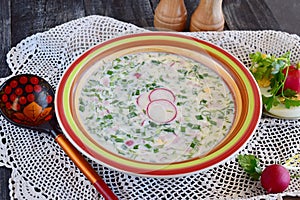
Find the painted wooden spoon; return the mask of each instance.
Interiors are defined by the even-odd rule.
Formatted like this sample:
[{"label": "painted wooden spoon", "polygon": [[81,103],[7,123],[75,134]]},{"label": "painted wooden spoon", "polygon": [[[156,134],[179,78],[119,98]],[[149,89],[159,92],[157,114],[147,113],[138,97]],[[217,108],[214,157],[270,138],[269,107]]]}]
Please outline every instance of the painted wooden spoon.
[{"label": "painted wooden spoon", "polygon": [[42,78],[35,75],[25,74],[13,76],[2,84],[0,88],[0,112],[8,121],[17,126],[43,132],[50,133],[65,152],[86,177],[88,178],[97,190],[105,199],[112,200],[118,199],[115,195],[102,179],[72,144],[67,139],[62,133],[56,118],[54,108],[54,91],[49,83]]}]

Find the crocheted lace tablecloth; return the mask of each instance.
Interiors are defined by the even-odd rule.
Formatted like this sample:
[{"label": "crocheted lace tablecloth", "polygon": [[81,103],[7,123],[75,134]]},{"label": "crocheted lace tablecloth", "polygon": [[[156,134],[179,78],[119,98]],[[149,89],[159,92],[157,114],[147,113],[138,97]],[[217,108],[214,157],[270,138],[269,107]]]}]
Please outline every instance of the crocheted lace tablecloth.
[{"label": "crocheted lace tablecloth", "polygon": [[[12,199],[69,199],[93,200],[102,198],[56,143],[51,136],[46,134],[19,128],[10,124],[1,115],[0,126],[0,166],[12,167],[12,175],[9,181],[10,195]],[[267,195],[258,181],[253,181],[242,171],[235,157],[220,165],[205,172],[174,178],[149,178],[134,176],[109,169],[91,160],[87,159],[121,200],[133,199],[281,199],[283,195],[300,196],[300,179],[292,179],[289,187],[284,193]],[[22,41],[8,53],[7,61],[14,75],[22,73],[29,73],[36,74],[46,79],[55,89],[64,71],[75,58],[91,47],[106,40],[126,34],[149,31],[111,18],[100,16],[87,16],[61,25],[42,33],[37,34],[27,38]],[[300,36],[276,31],[224,31],[222,32],[188,32],[180,33],[203,39],[221,47],[233,54],[247,66],[250,67],[249,53],[259,51],[273,54],[278,56],[288,51],[292,53],[292,63],[300,59]],[[300,120],[286,120],[269,118],[263,116],[253,137],[239,153],[256,155],[261,161],[262,167],[275,163],[283,163],[292,156],[300,152]],[[2,78],[1,83],[8,78]]]}]

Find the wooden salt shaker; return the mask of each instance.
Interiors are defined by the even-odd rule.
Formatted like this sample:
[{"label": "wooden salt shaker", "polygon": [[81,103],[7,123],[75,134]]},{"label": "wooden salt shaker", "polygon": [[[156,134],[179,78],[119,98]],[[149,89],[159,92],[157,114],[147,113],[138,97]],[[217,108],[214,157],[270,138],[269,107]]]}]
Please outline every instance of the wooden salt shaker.
[{"label": "wooden salt shaker", "polygon": [[200,0],[200,2],[198,6],[192,15],[190,25],[190,31],[219,31],[223,30],[224,26],[224,18],[222,8],[222,1],[224,0]]},{"label": "wooden salt shaker", "polygon": [[185,29],[187,17],[187,11],[184,2],[184,0],[160,0],[159,4],[158,5],[155,10],[154,21],[154,25],[156,29],[161,30],[165,30],[181,31]]}]

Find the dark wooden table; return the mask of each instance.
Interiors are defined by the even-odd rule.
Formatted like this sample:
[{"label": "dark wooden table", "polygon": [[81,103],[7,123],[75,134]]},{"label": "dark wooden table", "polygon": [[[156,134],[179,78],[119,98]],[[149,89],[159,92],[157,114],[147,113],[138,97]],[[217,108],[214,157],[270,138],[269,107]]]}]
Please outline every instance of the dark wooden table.
[{"label": "dark wooden table", "polygon": [[[11,48],[15,46],[23,39],[35,33],[42,32],[71,20],[90,15],[103,15],[112,17],[116,19],[134,24],[141,27],[153,27],[153,21],[154,11],[160,0],[78,0],[74,1],[68,0],[54,0],[50,1],[44,0],[0,0],[0,42],[1,46],[0,59],[0,78],[8,76],[11,72],[6,62],[6,55]],[[285,1],[279,0],[223,0],[223,10],[226,23],[225,29],[230,30],[263,30],[270,29],[283,31],[300,35],[300,27],[299,23],[300,19],[300,0],[289,0]],[[4,167],[0,167],[0,200],[9,199],[8,180],[10,176],[11,170]],[[185,0],[188,13],[188,21],[192,13],[199,3],[199,0]],[[289,196],[284,199],[294,199]]]}]

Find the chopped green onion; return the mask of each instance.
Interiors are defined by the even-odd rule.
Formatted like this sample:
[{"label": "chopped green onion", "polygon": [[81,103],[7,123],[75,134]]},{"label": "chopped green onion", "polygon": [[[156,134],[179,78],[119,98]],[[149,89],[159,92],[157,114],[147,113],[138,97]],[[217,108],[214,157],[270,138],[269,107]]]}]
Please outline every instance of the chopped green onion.
[{"label": "chopped green onion", "polygon": [[151,63],[158,65],[162,63],[161,62],[157,60],[151,60]]},{"label": "chopped green onion", "polygon": [[203,120],[204,119],[202,115],[197,115],[195,116],[197,120]]},{"label": "chopped green onion", "polygon": [[166,129],[161,129],[166,132],[170,132],[174,133],[175,131],[175,129],[173,128],[164,128]]},{"label": "chopped green onion", "polygon": [[113,73],[113,71],[109,70],[107,72],[108,75],[112,75]]},{"label": "chopped green onion", "polygon": [[186,132],[186,127],[181,126],[180,129],[181,132]]},{"label": "chopped green onion", "polygon": [[128,118],[132,118],[137,116],[138,115],[134,112],[130,112],[127,116]]},{"label": "chopped green onion", "polygon": [[105,119],[113,119],[112,115],[110,114],[106,115],[102,118]]},{"label": "chopped green onion", "polygon": [[120,142],[118,143],[124,142],[124,139],[120,138],[115,138],[115,142]]},{"label": "chopped green onion", "polygon": [[80,105],[79,108],[80,111],[83,112],[85,111],[85,107],[82,105]]}]

